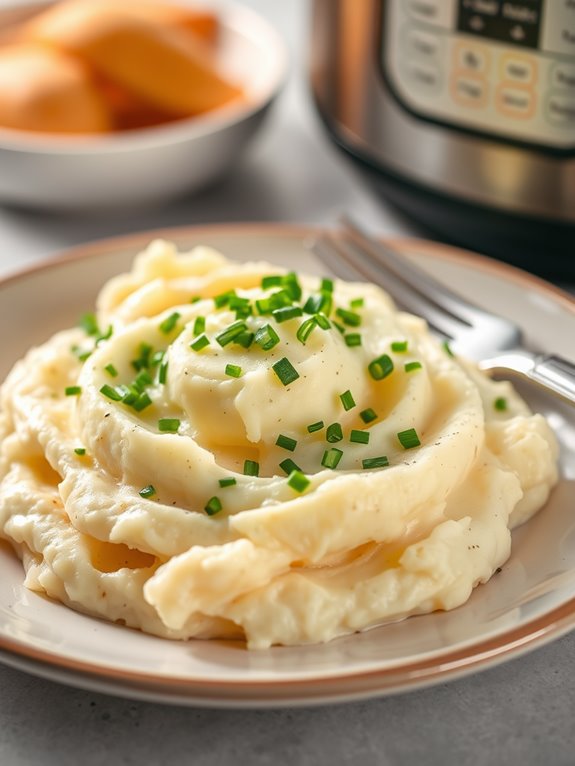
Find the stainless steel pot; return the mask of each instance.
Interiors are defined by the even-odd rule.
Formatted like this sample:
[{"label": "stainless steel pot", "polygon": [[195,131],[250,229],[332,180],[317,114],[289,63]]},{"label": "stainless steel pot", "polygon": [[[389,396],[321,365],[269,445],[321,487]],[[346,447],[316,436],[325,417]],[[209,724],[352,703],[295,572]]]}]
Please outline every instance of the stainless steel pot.
[{"label": "stainless steel pot", "polygon": [[475,247],[542,272],[575,276],[575,0],[529,0],[518,3],[504,0],[314,0],[311,45],[311,82],[317,105],[333,137],[367,169],[382,189],[404,208],[451,240]]}]

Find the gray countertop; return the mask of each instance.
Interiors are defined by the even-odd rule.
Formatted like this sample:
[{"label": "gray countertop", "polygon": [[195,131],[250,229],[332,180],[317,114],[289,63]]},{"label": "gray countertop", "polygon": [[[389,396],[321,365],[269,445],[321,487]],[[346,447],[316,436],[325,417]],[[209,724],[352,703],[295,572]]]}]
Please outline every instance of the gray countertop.
[{"label": "gray countertop", "polygon": [[[0,665],[0,765],[5,766],[94,766],[98,764],[251,764],[398,764],[534,764],[575,764],[575,633],[512,662],[465,679],[399,696],[344,705],[292,710],[233,711],[188,709],[131,701],[61,686]],[[339,210],[346,209],[385,234],[426,234],[374,195],[327,139],[311,107],[303,78],[307,4],[302,0],[283,3],[250,0],[250,4],[277,25],[293,51],[293,75],[263,133],[227,180],[193,197],[147,212],[118,212],[114,217],[56,216],[0,209],[0,275],[45,258],[52,252],[90,239],[158,227],[222,221],[264,220],[321,223],[332,221]]]}]

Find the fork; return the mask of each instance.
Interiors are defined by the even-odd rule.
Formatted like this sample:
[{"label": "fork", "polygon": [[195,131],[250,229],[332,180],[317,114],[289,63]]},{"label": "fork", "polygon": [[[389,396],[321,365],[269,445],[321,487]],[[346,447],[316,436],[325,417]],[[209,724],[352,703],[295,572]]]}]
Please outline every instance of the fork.
[{"label": "fork", "polygon": [[341,232],[337,234],[326,232],[318,237],[311,246],[312,251],[338,276],[345,279],[368,281],[378,284],[393,296],[400,307],[427,320],[431,330],[449,341],[454,351],[477,361],[483,370],[499,373],[510,372],[539,385],[575,405],[575,364],[555,354],[545,354],[528,349],[524,343],[521,329],[513,322],[474,305],[416,266],[392,247],[370,237],[356,224],[344,216]]}]

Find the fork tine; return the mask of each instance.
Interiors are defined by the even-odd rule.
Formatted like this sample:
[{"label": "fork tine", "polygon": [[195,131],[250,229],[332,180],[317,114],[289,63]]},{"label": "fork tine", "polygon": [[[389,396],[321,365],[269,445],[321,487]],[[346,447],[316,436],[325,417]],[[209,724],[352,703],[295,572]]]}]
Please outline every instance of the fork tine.
[{"label": "fork tine", "polygon": [[360,248],[364,258],[369,258],[376,261],[382,269],[393,272],[395,276],[406,284],[410,292],[416,291],[429,302],[450,313],[455,318],[471,326],[486,315],[481,309],[455,294],[444,285],[414,265],[388,245],[372,239],[354,222],[347,216],[342,216],[341,221],[345,232]]},{"label": "fork tine", "polygon": [[324,234],[315,240],[311,248],[316,255],[333,271],[342,278],[372,282],[380,285],[387,289],[401,307],[416,314],[424,316],[430,326],[435,332],[448,338],[454,338],[468,326],[463,324],[414,291],[392,273],[385,272],[385,282],[382,278],[383,268],[367,260],[358,258],[356,248],[351,249],[350,243],[335,236]]}]

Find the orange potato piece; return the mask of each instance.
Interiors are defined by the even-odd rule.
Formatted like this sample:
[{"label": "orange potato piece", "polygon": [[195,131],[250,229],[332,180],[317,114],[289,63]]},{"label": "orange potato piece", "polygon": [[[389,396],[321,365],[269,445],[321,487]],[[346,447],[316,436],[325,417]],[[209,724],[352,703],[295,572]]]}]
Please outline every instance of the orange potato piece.
[{"label": "orange potato piece", "polygon": [[105,103],[82,65],[64,54],[39,46],[23,44],[0,48],[0,125],[20,130],[56,133],[102,133],[111,129],[111,118]]},{"label": "orange potato piece", "polygon": [[219,74],[215,58],[208,46],[185,28],[159,24],[153,19],[124,10],[123,4],[117,7],[105,1],[99,3],[89,2],[70,2],[36,18],[26,29],[26,34],[38,41],[52,45],[79,57],[99,73],[121,85],[160,110],[180,115],[195,114],[212,109],[240,96],[242,91]]}]

